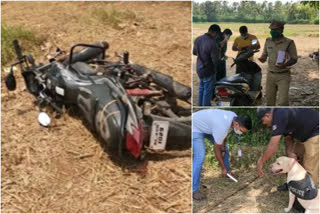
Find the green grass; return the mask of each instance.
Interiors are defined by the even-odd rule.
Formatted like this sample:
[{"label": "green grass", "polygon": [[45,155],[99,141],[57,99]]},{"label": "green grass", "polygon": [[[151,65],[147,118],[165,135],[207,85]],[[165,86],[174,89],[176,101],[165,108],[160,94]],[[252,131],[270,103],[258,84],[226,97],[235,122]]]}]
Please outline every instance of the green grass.
[{"label": "green grass", "polygon": [[118,25],[125,21],[130,20],[135,20],[139,19],[136,13],[130,10],[118,10],[113,8],[105,9],[99,8],[94,11],[93,14],[96,17],[102,22],[107,23],[105,24],[110,24],[113,28],[118,29],[121,27]]},{"label": "green grass", "polygon": [[[240,158],[237,157],[238,145],[238,137],[233,131],[228,135],[227,139],[227,143],[230,155],[230,165],[231,169],[238,168],[242,168],[247,170],[253,167],[256,163],[265,150],[268,143],[271,137],[272,132],[271,128],[265,127],[257,120],[255,108],[236,108],[230,109],[226,108],[225,110],[229,110],[234,112],[238,115],[246,114],[249,115],[252,121],[252,129],[245,133],[240,136],[240,143],[242,150],[242,157]],[[214,145],[205,138],[206,154],[205,165],[211,168],[220,169],[220,167],[214,153]],[[285,155],[284,150],[285,146],[284,139],[283,137],[280,142],[278,150],[276,154],[268,163],[271,163],[279,156]]]},{"label": "green grass", "polygon": [[[256,35],[259,39],[263,39],[269,37],[270,37],[269,31],[270,33],[269,24],[267,23],[233,23],[229,22],[223,23],[224,22],[220,23],[216,23],[220,26],[222,30],[228,28],[232,30],[233,34],[233,36],[229,39],[233,40],[237,37],[239,36],[239,27],[245,24],[248,28],[249,33]],[[292,36],[319,36],[319,29],[318,25],[304,24],[286,24],[285,27],[284,31],[284,35],[289,37]],[[206,32],[210,25],[215,23],[204,22],[205,23],[193,23],[193,27],[194,31],[199,32],[199,31],[204,32]],[[201,33],[197,35],[194,35],[195,38],[201,34],[203,33]]]},{"label": "green grass", "polygon": [[40,36],[37,36],[35,32],[30,29],[20,26],[10,26],[3,24],[1,24],[1,59],[2,65],[5,65],[9,63],[14,59],[16,58],[16,55],[13,46],[12,41],[16,39],[19,40],[20,45],[22,46],[22,50],[25,50],[30,51],[36,48],[40,45],[41,45],[44,40],[44,38]]}]

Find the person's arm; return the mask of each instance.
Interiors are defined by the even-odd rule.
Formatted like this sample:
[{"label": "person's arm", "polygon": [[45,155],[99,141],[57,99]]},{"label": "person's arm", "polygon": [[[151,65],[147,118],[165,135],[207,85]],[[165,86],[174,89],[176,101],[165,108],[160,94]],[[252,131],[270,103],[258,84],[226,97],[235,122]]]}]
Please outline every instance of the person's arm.
[{"label": "person's arm", "polygon": [[267,59],[268,55],[267,50],[267,41],[266,39],[264,46],[263,52],[261,56],[259,56],[261,57],[257,59],[262,63],[264,63]]},{"label": "person's arm", "polygon": [[267,146],[266,150],[263,155],[264,156],[260,157],[257,163],[258,175],[260,177],[262,177],[264,173],[263,172],[262,168],[264,163],[268,160],[274,155],[277,150],[281,137],[281,135],[276,135],[278,136],[272,136],[268,145]]},{"label": "person's arm", "polygon": [[219,58],[219,51],[218,44],[215,42],[213,42],[210,55],[212,61],[215,66],[218,62]]},{"label": "person's arm", "polygon": [[238,51],[238,46],[237,41],[235,38],[232,48],[233,51]]},{"label": "person's arm", "polygon": [[221,152],[222,148],[222,145],[220,145],[216,143],[214,143],[214,150],[216,158],[217,159],[222,170],[222,174],[225,176],[227,174],[227,170],[224,164]]},{"label": "person's arm", "polygon": [[193,51],[193,55],[197,56],[197,52],[196,41],[194,42]]},{"label": "person's arm", "polygon": [[220,47],[223,48],[226,44],[228,41],[230,37],[230,35],[224,35],[224,41],[223,39],[220,43]]},{"label": "person's arm", "polygon": [[294,154],[293,149],[293,137],[289,135],[285,137],[286,153],[288,157],[295,158],[296,160],[297,156]]},{"label": "person's arm", "polygon": [[298,60],[296,47],[294,41],[292,41],[289,45],[286,55],[287,53],[290,57],[290,58],[287,62],[280,64],[275,65],[280,68],[285,68],[289,66],[291,66],[297,63],[297,58]]},{"label": "person's arm", "polygon": [[295,41],[292,41],[289,46],[288,49],[288,53],[290,57],[290,59],[285,64],[286,68],[288,66],[291,66],[297,63],[297,59],[298,59],[296,46],[294,42]]}]

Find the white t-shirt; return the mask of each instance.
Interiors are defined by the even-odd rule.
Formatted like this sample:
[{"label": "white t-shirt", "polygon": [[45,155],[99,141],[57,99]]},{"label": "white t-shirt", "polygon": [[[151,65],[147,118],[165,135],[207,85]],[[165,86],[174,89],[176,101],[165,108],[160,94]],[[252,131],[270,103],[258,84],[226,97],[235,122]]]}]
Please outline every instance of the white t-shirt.
[{"label": "white t-shirt", "polygon": [[206,110],[201,110],[194,113],[193,112],[192,119],[192,132],[210,134],[214,137],[215,143],[222,145],[223,141],[227,136],[233,120],[237,115],[234,112],[230,111],[215,109],[204,109]]}]

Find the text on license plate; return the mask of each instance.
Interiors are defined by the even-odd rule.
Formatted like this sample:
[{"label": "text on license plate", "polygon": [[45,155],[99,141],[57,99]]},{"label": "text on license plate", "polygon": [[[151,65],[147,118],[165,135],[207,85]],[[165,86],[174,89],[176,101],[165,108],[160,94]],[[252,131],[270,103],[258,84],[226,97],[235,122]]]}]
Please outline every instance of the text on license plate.
[{"label": "text on license plate", "polygon": [[150,148],[154,150],[164,150],[166,146],[168,133],[169,127],[169,122],[167,121],[153,121],[152,126],[151,134],[150,139]]}]

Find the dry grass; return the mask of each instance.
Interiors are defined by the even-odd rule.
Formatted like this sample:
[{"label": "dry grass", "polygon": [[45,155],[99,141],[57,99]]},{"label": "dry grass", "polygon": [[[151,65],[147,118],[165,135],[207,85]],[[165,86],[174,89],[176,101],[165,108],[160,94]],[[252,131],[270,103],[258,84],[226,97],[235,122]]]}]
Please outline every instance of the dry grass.
[{"label": "dry grass", "polygon": [[[206,164],[202,172],[201,185],[200,189],[207,194],[208,200],[197,202],[199,201],[194,201],[193,206],[193,211],[201,213],[203,212],[220,213],[282,213],[288,202],[288,192],[278,193],[275,188],[285,182],[285,176],[275,176],[270,172],[269,165],[279,156],[284,154],[283,148],[279,148],[275,156],[264,165],[264,170],[265,174],[263,178],[257,178],[256,162],[266,148],[262,147],[242,147],[243,156],[244,160],[240,160],[236,156],[237,148],[234,148],[231,152],[230,164],[233,175],[238,179],[238,184],[229,179],[221,177],[221,168],[215,169]],[[244,162],[248,162],[248,158],[252,158],[248,165]]]}]

